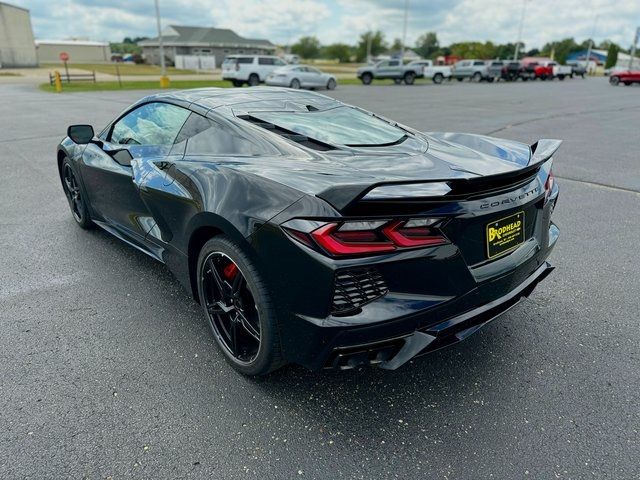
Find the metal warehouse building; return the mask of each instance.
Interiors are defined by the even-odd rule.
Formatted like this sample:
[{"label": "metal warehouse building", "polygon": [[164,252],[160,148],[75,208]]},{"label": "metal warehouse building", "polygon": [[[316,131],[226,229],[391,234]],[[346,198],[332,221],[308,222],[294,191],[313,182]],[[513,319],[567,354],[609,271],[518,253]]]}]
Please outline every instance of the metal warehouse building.
[{"label": "metal warehouse building", "polygon": [[[240,36],[230,29],[209,28],[171,25],[165,28],[162,33],[165,55],[166,59],[175,65],[177,56],[194,56],[207,57],[211,60],[215,59],[215,64],[218,68],[228,54],[274,54],[276,47],[270,41],[262,39],[248,39]],[[160,64],[159,47],[159,39],[155,38],[137,42],[143,51],[143,56],[149,63]]]},{"label": "metal warehouse building", "polygon": [[111,52],[109,43],[105,42],[97,42],[77,40],[39,40],[35,41],[38,61],[42,63],[47,63],[60,62],[60,53],[64,52],[68,54],[71,63],[90,63],[111,62]]},{"label": "metal warehouse building", "polygon": [[31,23],[29,10],[23,8],[0,2],[0,68],[4,67],[9,68],[36,67],[38,64],[34,42],[34,37]]}]

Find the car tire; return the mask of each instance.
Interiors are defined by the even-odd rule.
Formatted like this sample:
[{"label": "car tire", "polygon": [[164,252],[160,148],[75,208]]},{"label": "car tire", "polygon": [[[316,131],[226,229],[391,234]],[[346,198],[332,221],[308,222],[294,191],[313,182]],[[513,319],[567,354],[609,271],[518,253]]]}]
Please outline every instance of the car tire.
[{"label": "car tire", "polygon": [[434,84],[440,84],[442,83],[444,79],[444,75],[440,73],[436,73],[433,77],[432,80]]},{"label": "car tire", "polygon": [[406,72],[403,79],[406,85],[413,85],[415,81],[416,76],[415,73],[411,72]]},{"label": "car tire", "polygon": [[250,87],[258,86],[260,82],[259,77],[257,74],[253,73],[248,77],[248,81],[247,82]]},{"label": "car tire", "polygon": [[242,87],[244,82],[243,82],[239,80],[233,80],[232,83],[233,86],[237,88],[240,87]]},{"label": "car tire", "polygon": [[333,90],[336,88],[337,84],[336,80],[332,78],[330,79],[329,79],[326,86],[327,90]]},{"label": "car tire", "polygon": [[487,80],[487,82],[492,83],[494,82],[495,78],[493,77],[488,77]]},{"label": "car tire", "polygon": [[458,82],[461,82],[465,79],[463,77],[455,77]]},{"label": "car tire", "polygon": [[626,82],[623,82],[625,86],[629,86],[633,83],[629,81],[624,81]]},{"label": "car tire", "polygon": [[62,160],[61,169],[61,178],[65,195],[67,199],[74,219],[77,225],[83,229],[89,229],[93,228],[94,224],[90,217],[88,206],[85,200],[86,196],[78,180],[77,174],[67,156]]},{"label": "car tire", "polygon": [[[219,235],[206,242],[200,251],[197,264],[197,282],[199,299],[209,326],[216,342],[229,364],[240,373],[251,376],[264,375],[286,364],[282,356],[276,311],[270,294],[257,266],[239,245],[224,235]],[[225,287],[231,287],[227,273],[233,271],[232,283],[234,287],[238,283],[238,294],[230,295],[228,304],[217,285],[217,281],[222,281]],[[212,268],[218,273],[216,282]],[[222,309],[220,303],[224,304],[229,310]],[[237,320],[231,320],[235,314]],[[228,270],[233,263],[234,267]]]},{"label": "car tire", "polygon": [[364,85],[370,85],[372,82],[373,78],[371,74],[369,73],[365,73],[361,75],[361,80]]},{"label": "car tire", "polygon": [[291,82],[290,84],[290,88],[295,89],[300,89],[301,87],[300,81],[298,79],[294,78]]},{"label": "car tire", "polygon": [[478,83],[482,80],[482,74],[479,72],[475,72],[471,78],[471,79],[473,82]]},{"label": "car tire", "polygon": [[611,85],[616,86],[620,83],[620,81],[619,77],[615,76],[611,76],[613,77],[610,77],[609,82]]},{"label": "car tire", "polygon": [[398,78],[395,78],[394,80],[393,78],[394,84],[399,85],[402,83],[402,79]]},{"label": "car tire", "polygon": [[558,78],[560,81],[564,81],[565,77],[564,75],[559,75]]}]

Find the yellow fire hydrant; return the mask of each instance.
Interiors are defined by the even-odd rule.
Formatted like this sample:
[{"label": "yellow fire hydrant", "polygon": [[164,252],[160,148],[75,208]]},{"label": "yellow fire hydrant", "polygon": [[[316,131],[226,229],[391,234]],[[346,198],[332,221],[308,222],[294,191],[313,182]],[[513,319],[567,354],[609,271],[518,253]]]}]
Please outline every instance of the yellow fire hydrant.
[{"label": "yellow fire hydrant", "polygon": [[61,93],[62,91],[62,86],[61,77],[60,73],[56,70],[55,72],[54,70],[54,81],[55,89],[57,93]]}]

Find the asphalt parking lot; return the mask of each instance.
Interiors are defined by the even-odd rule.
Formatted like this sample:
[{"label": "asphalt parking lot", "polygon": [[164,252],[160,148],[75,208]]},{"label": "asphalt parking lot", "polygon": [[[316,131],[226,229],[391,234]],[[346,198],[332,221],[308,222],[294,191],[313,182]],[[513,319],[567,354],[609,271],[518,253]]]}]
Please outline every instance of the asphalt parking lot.
[{"label": "asphalt parking lot", "polygon": [[258,381],[235,374],[216,349],[200,311],[163,266],[99,230],[84,232],[74,225],[57,176],[54,148],[70,123],[91,123],[98,129],[144,92],[108,92],[56,95],[39,92],[31,85],[3,85],[0,89],[0,441],[0,478],[345,478],[539,479],[640,478],[640,257],[640,87],[610,87],[603,78],[559,82],[353,87],[339,87],[332,95],[423,130],[467,131],[532,142],[541,137],[565,140],[553,167],[562,191],[554,217],[563,233],[551,260],[557,269],[529,298],[466,342],[418,359],[396,371],[368,370],[316,374],[291,366]]}]

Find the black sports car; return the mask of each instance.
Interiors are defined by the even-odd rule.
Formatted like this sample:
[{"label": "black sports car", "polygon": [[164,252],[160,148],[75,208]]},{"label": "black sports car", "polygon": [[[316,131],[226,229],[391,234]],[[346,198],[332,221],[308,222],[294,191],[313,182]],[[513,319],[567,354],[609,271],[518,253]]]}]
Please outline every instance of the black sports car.
[{"label": "black sports car", "polygon": [[201,305],[217,342],[232,366],[244,373],[258,376],[291,361],[315,370],[325,368],[345,369],[372,364],[393,370],[414,357],[460,341],[528,295],[553,270],[546,260],[560,232],[550,219],[559,193],[552,174],[552,157],[561,141],[541,140],[531,145],[477,135],[453,133],[424,133],[316,93],[274,88],[241,89],[201,89],[157,94],[138,101],[95,136],[91,125],[72,125],[57,151],[58,171],[75,220],[84,229],[95,224],[165,264]]}]

